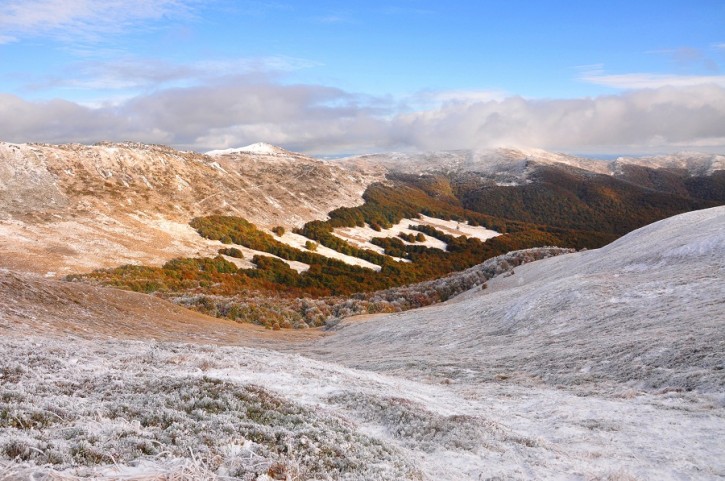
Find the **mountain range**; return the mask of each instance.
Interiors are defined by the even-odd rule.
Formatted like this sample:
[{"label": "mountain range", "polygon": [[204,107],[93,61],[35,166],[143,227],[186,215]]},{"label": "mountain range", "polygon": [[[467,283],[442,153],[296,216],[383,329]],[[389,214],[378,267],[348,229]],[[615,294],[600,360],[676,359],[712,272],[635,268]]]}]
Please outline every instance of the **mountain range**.
[{"label": "mountain range", "polygon": [[53,145],[0,143],[0,479],[397,479],[716,479],[725,475],[721,453],[725,430],[725,302],[725,166],[721,155],[688,153],[646,158],[591,159],[536,150],[455,151],[420,154],[387,153],[323,161],[266,144],[197,153],[144,144]]},{"label": "mountain range", "polygon": [[325,219],[331,210],[363,204],[365,190],[374,183],[401,184],[415,187],[460,209],[467,209],[496,217],[564,228],[604,232],[618,236],[642,225],[680,212],[717,205],[725,202],[725,173],[722,155],[681,154],[651,158],[626,158],[604,161],[534,150],[455,151],[424,154],[378,154],[325,162],[264,144],[201,154],[177,151],[163,146],[135,144],[57,145],[0,143],[0,252],[4,252],[2,266],[56,276],[127,263],[161,264],[172,257],[211,253],[213,248],[187,226],[195,216],[218,214],[240,216],[261,227],[283,226],[288,229],[316,219]]}]

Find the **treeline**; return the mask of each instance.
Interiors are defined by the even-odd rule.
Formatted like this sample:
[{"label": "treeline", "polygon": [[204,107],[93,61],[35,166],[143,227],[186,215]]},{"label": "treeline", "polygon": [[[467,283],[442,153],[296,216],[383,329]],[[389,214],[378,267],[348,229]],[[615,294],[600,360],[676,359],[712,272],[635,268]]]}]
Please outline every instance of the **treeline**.
[{"label": "treeline", "polygon": [[[658,187],[655,181],[650,188],[639,185],[643,177],[653,177],[661,181],[664,173],[653,169],[640,169],[638,183],[628,182],[626,177],[622,178],[597,174],[579,175],[554,167],[540,167],[532,178],[533,182],[515,186],[498,186],[472,173],[450,175],[451,186],[466,209],[499,217],[530,223],[543,224],[564,229],[599,232],[619,236],[650,223],[684,212],[721,205],[725,195],[715,193],[725,182],[709,177],[679,178],[679,183]],[[684,186],[691,186],[689,193]]]},{"label": "treeline", "polygon": [[398,312],[439,303],[474,287],[484,285],[487,280],[504,273],[512,274],[514,268],[522,264],[566,253],[571,253],[572,249],[545,247],[507,253],[466,270],[439,279],[368,293],[359,293],[349,297],[338,296],[334,297],[308,298],[271,296],[258,292],[245,292],[232,296],[200,295],[184,295],[169,298],[174,302],[210,315],[243,322],[250,322],[272,328],[303,328],[335,325],[338,321],[353,315]]},{"label": "treeline", "polygon": [[329,213],[330,219],[324,223],[332,228],[363,226],[367,223],[374,229],[381,228],[388,228],[406,218],[415,218],[421,214],[446,220],[467,221],[472,225],[479,225],[503,233],[526,229],[532,226],[516,221],[511,221],[464,209],[459,202],[448,197],[432,194],[417,186],[422,181],[416,176],[408,176],[399,175],[392,177],[393,185],[377,184],[370,185],[363,196],[365,203],[360,206],[349,208],[339,208]]},{"label": "treeline", "polygon": [[[376,291],[432,279],[471,267],[487,259],[511,251],[546,245],[576,245],[575,239],[563,237],[559,234],[533,229],[506,234],[483,242],[476,238],[448,236],[435,229],[422,227],[429,235],[443,239],[448,243],[448,251],[413,244],[407,245],[398,238],[376,238],[372,241],[383,246],[389,254],[407,259],[411,262],[399,262],[389,257],[374,253],[381,264],[380,272],[357,266],[283,244],[245,220],[233,217],[212,216],[193,220],[192,225],[205,237],[234,243],[290,260],[299,261],[310,265],[309,269],[300,273],[293,269],[284,261],[275,257],[259,255],[251,259],[257,269],[240,268],[221,255],[213,258],[187,258],[171,260],[161,267],[125,266],[114,269],[99,270],[79,278],[94,279],[106,284],[142,292],[158,292],[168,295],[191,293],[227,296],[250,291],[263,291],[273,296],[314,298]],[[242,254],[239,250],[232,246],[221,250],[226,254]]]}]

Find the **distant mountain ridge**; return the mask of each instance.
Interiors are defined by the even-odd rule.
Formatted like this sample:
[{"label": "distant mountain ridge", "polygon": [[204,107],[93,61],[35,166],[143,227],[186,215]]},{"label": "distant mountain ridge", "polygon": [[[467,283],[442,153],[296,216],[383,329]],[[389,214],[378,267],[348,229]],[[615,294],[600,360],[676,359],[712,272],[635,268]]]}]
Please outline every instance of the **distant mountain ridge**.
[{"label": "distant mountain ridge", "polygon": [[698,176],[711,175],[717,171],[725,170],[725,155],[719,154],[712,154],[693,152],[681,152],[675,154],[654,156],[632,157],[626,156],[617,158],[613,163],[613,170],[615,174],[621,166],[628,165],[661,169],[686,169],[691,176]]},{"label": "distant mountain ridge", "polygon": [[397,152],[361,155],[338,159],[341,164],[362,171],[379,167],[393,172],[414,173],[449,173],[476,172],[485,174],[494,181],[505,184],[525,182],[534,165],[550,165],[565,166],[599,174],[614,175],[622,175],[627,166],[636,166],[654,169],[673,169],[686,171],[690,176],[706,176],[725,169],[725,155],[682,152],[669,155],[647,156],[640,157],[624,156],[611,161],[533,149],[498,148],[486,150],[459,150],[418,153],[401,153]]},{"label": "distant mountain ridge", "polygon": [[575,229],[607,232],[620,235],[654,221],[686,211],[711,207],[725,203],[725,156],[718,154],[689,153],[644,157],[621,157],[611,161],[587,158],[532,149],[499,149],[481,151],[465,150],[412,154],[396,153],[364,155],[340,160],[341,164],[360,172],[373,173],[417,185],[432,195],[458,202],[462,208],[502,218]]},{"label": "distant mountain ridge", "polygon": [[368,188],[377,182],[415,188],[434,199],[444,200],[454,207],[506,219],[618,236],[644,224],[682,212],[725,203],[725,175],[723,155],[686,153],[644,158],[620,158],[611,162],[531,149],[498,149],[487,151],[456,151],[414,154],[374,154],[326,162],[264,143],[200,153],[181,151],[165,146],[130,142],[89,145],[14,144],[0,141],[0,249],[3,267],[32,271],[52,276],[129,263],[158,265],[176,256],[209,255],[217,250],[216,244],[200,238],[187,224],[193,217],[217,214],[242,217],[265,229],[280,225],[289,229],[325,217],[336,208],[360,205]]}]

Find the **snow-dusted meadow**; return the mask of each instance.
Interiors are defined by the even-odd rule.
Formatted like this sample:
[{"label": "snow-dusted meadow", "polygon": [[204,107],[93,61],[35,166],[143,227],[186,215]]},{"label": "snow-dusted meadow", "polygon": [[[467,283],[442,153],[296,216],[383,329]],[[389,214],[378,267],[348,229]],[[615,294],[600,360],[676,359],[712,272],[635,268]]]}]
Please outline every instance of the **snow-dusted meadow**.
[{"label": "snow-dusted meadow", "polygon": [[[444,233],[456,237],[461,236],[477,238],[483,241],[501,235],[497,232],[480,226],[473,226],[465,222],[440,219],[421,214],[419,218],[405,218],[389,228],[377,231],[369,226],[336,228],[334,231],[334,235],[360,248],[372,250],[382,254],[385,250],[369,241],[376,237],[398,237],[400,233],[415,235],[420,232],[409,227],[417,225],[424,225],[436,228]],[[448,244],[431,236],[426,236],[425,241],[414,243],[418,245],[445,250]],[[403,240],[406,245],[411,243]]]},{"label": "snow-dusted meadow", "polygon": [[88,334],[84,339],[60,335],[27,336],[8,328],[0,338],[0,479],[62,479],[76,476],[106,479],[421,479],[432,480],[501,479],[644,480],[720,479],[725,476],[725,274],[725,207],[677,216],[636,231],[603,249],[559,256],[518,267],[443,304],[415,311],[342,322],[331,335],[302,342],[270,344],[275,350],[226,345],[163,343],[147,339],[122,340]]},{"label": "snow-dusted meadow", "polygon": [[334,259],[340,260],[350,265],[354,265],[379,271],[381,267],[366,260],[344,254],[320,244],[313,240],[301,235],[289,232],[285,232],[282,236],[275,236],[275,239],[292,247],[302,250],[307,250],[306,243],[313,242],[316,246],[315,253]]},{"label": "snow-dusted meadow", "polygon": [[[368,249],[384,255],[384,248],[369,242],[376,237],[398,237],[400,233],[415,235],[420,232],[409,227],[416,225],[425,225],[433,227],[449,235],[471,237],[484,241],[501,234],[479,226],[472,226],[467,223],[441,219],[421,215],[420,218],[414,219],[405,218],[389,228],[376,231],[368,225],[360,227],[335,228],[333,233],[338,237],[361,249]],[[344,254],[322,245],[318,245],[315,241],[296,233],[286,232],[280,236],[275,235],[275,239],[285,244],[298,249],[305,250],[307,242],[314,242],[316,246],[315,252],[329,258],[340,260],[346,263],[379,271],[380,266],[360,258]],[[446,250],[447,244],[442,241],[431,236],[425,236],[425,240],[414,244],[432,248]],[[309,268],[306,264],[284,260],[293,268],[301,272]],[[236,245],[247,255],[250,250]],[[396,261],[409,262],[409,260],[393,257]],[[404,240],[400,240],[406,244],[412,244]],[[270,255],[255,251],[261,255]]]}]

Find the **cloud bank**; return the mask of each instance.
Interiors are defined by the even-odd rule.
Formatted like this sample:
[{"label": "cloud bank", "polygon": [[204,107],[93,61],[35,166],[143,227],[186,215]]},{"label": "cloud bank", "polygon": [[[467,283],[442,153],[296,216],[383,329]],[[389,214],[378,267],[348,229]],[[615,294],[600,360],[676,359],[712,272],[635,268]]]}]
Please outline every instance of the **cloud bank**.
[{"label": "cloud bank", "polygon": [[582,153],[644,153],[691,149],[725,152],[725,87],[717,84],[666,86],[592,98],[535,100],[516,97],[437,95],[438,105],[418,111],[391,99],[374,98],[320,85],[286,85],[265,77],[241,75],[186,88],[169,88],[134,97],[117,104],[94,108],[63,100],[32,102],[11,94],[0,94],[0,131],[4,141],[62,143],[130,140],[171,145],[182,149],[202,151],[264,141],[312,154],[354,153],[387,150],[430,150],[516,146]]}]

